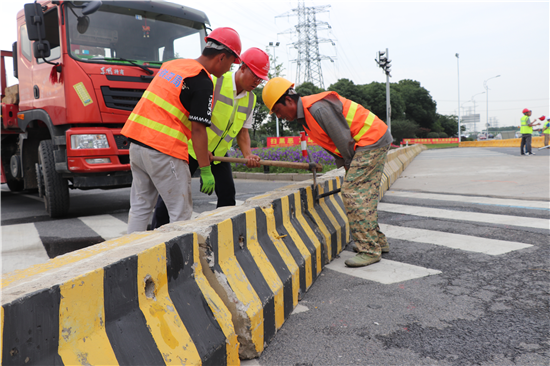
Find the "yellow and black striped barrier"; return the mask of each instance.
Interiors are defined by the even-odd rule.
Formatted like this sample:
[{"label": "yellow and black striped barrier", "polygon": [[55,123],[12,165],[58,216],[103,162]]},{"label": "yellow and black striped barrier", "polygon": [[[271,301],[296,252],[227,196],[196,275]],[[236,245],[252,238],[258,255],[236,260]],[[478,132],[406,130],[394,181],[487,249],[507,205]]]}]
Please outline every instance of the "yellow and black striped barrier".
[{"label": "yellow and black striped barrier", "polygon": [[[2,364],[135,364],[238,365],[240,359],[257,358],[291,313],[303,294],[310,289],[324,267],[342,251],[350,240],[349,225],[340,193],[330,194],[341,187],[344,174],[342,168],[319,177],[316,195],[310,181],[300,182],[248,200],[242,206],[217,209],[190,221],[169,224],[152,232],[131,234],[62,256],[20,272],[2,276],[1,334],[0,351]],[[410,161],[423,150],[419,145],[389,153],[380,188],[382,195]]]}]

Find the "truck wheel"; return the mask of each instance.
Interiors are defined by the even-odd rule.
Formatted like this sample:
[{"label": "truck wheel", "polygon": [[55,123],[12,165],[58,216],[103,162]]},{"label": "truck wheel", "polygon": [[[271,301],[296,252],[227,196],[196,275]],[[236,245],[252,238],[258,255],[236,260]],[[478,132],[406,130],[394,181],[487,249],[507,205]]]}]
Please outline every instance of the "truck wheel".
[{"label": "truck wheel", "polygon": [[6,180],[8,187],[12,192],[18,192],[24,190],[24,182],[23,180],[19,180],[17,179],[12,175],[11,164],[7,163],[5,164],[4,165],[4,172]]},{"label": "truck wheel", "polygon": [[44,189],[43,193],[44,197],[45,208],[50,217],[54,218],[63,216],[69,211],[69,198],[68,181],[56,172],[55,167],[55,163],[53,151],[53,145],[51,140],[44,140],[40,142],[38,153],[39,166],[41,167],[41,184],[43,184]]}]

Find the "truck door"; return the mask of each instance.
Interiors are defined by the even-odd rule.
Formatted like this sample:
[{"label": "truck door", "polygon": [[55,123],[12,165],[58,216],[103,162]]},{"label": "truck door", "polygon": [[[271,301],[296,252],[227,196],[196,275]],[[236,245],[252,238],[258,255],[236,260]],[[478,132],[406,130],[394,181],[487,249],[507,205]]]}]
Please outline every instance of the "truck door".
[{"label": "truck door", "polygon": [[32,44],[28,37],[27,28],[26,24],[22,23],[19,27],[18,41],[17,46],[18,50],[17,55],[14,55],[14,62],[18,63],[19,98],[19,110],[27,110],[32,109],[34,101],[33,90],[33,65]]}]

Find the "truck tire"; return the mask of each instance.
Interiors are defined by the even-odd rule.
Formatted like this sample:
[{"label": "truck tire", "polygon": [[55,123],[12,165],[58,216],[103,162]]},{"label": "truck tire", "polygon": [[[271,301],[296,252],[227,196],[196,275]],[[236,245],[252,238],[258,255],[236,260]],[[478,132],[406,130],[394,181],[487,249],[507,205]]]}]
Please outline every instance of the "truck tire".
[{"label": "truck tire", "polygon": [[53,145],[51,140],[44,140],[40,142],[38,153],[39,166],[41,167],[44,190],[44,198],[45,208],[50,217],[55,218],[64,216],[69,211],[69,196],[68,181],[56,172],[55,167],[55,163],[53,151]]}]

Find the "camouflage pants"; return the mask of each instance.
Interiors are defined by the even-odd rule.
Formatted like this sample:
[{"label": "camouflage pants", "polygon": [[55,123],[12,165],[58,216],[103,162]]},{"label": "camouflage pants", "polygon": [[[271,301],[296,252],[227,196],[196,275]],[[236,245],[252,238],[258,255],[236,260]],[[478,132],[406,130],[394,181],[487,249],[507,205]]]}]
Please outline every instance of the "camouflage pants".
[{"label": "camouflage pants", "polygon": [[389,146],[376,149],[357,152],[354,157],[344,180],[341,193],[349,221],[351,234],[360,252],[364,252],[376,255],[381,255],[381,246],[384,246],[387,242],[385,235],[381,232],[378,223],[378,218],[377,207],[379,200],[379,189],[387,153]]}]

